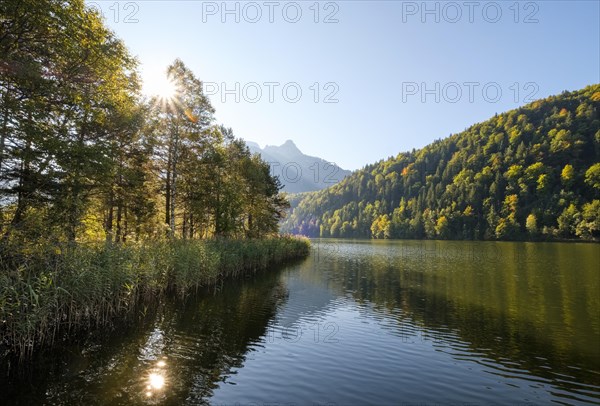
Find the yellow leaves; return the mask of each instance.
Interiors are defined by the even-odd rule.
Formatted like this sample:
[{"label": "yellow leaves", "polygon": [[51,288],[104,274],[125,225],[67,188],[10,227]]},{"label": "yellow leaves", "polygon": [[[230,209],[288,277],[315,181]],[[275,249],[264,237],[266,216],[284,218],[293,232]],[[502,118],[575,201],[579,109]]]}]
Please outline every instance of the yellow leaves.
[{"label": "yellow leaves", "polygon": [[509,180],[514,180],[518,179],[521,175],[522,171],[522,166],[520,165],[511,165],[505,174],[505,177]]},{"label": "yellow leaves", "polygon": [[371,226],[371,231],[373,238],[380,239],[385,238],[387,233],[389,233],[389,229],[391,222],[388,215],[387,214],[381,215],[376,218],[373,222]]},{"label": "yellow leaves", "polygon": [[467,184],[471,183],[472,179],[473,171],[469,169],[462,169],[453,179],[453,183],[458,186],[459,185],[463,184],[467,185]]},{"label": "yellow leaves", "polygon": [[536,180],[541,174],[545,173],[546,169],[543,163],[539,162],[536,162],[525,169],[524,177],[526,182],[532,182]]},{"label": "yellow leaves", "polygon": [[600,91],[593,93],[591,97],[591,100],[596,101],[600,101]]},{"label": "yellow leaves", "polygon": [[521,132],[520,130],[516,128],[512,128],[509,133],[509,142],[512,144],[516,144],[519,140],[520,142]]},{"label": "yellow leaves", "polygon": [[561,179],[563,183],[563,184],[567,185],[571,183],[574,179],[575,175],[575,172],[573,166],[569,164],[566,164],[561,173]]},{"label": "yellow leaves", "polygon": [[492,168],[489,166],[485,166],[482,170],[482,175],[486,177],[490,177],[492,174]]},{"label": "yellow leaves", "polygon": [[499,115],[497,118],[496,122],[496,126],[497,128],[501,128],[504,124],[505,115]]},{"label": "yellow leaves", "polygon": [[500,169],[502,164],[502,162],[498,154],[493,154],[489,161],[491,165],[493,170],[496,171]]},{"label": "yellow leaves", "polygon": [[517,118],[517,123],[522,126],[527,124],[528,122],[528,120],[527,115],[523,114],[520,114]]},{"label": "yellow leaves", "polygon": [[531,232],[532,234],[537,232],[537,221],[536,216],[532,213],[527,217],[526,222],[526,228],[530,234]]},{"label": "yellow leaves", "polygon": [[448,230],[449,224],[448,220],[445,215],[441,215],[438,219],[435,226],[435,231],[437,235],[438,236],[442,238],[446,238],[448,233],[449,229]]},{"label": "yellow leaves", "polygon": [[597,163],[589,167],[585,174],[585,182],[592,187],[600,191],[600,163]]},{"label": "yellow leaves", "polygon": [[550,146],[551,152],[555,152],[554,153],[567,150],[571,148],[573,141],[572,133],[568,130],[562,129],[557,132],[555,128],[548,133],[551,139]]},{"label": "yellow leaves", "polygon": [[550,185],[550,181],[548,175],[546,174],[540,174],[537,180],[537,191],[541,193],[542,193],[548,190]]},{"label": "yellow leaves", "polygon": [[518,197],[515,193],[511,195],[507,195],[504,201],[504,211],[509,214],[509,219],[513,219],[514,221],[514,217],[516,213],[518,205]]}]

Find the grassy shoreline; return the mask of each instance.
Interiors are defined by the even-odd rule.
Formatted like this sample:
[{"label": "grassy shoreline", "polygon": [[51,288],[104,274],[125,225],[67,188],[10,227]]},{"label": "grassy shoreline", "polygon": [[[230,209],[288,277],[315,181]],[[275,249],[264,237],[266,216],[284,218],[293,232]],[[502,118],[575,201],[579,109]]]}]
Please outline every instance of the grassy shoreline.
[{"label": "grassy shoreline", "polygon": [[147,242],[142,244],[114,244],[49,246],[40,245],[18,254],[5,251],[0,258],[0,359],[8,357],[28,358],[40,349],[50,347],[57,342],[82,332],[110,326],[117,320],[136,317],[140,311],[157,304],[167,296],[184,297],[202,287],[212,285],[225,278],[259,270],[308,255],[310,244],[307,239],[288,237],[249,240],[180,240]]}]

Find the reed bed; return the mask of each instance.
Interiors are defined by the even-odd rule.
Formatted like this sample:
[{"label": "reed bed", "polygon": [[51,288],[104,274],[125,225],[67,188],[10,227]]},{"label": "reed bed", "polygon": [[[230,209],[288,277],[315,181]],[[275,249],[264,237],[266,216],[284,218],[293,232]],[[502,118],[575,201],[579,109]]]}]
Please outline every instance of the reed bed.
[{"label": "reed bed", "polygon": [[27,358],[41,348],[50,347],[58,341],[68,340],[82,332],[110,326],[116,321],[139,316],[139,310],[158,303],[167,295],[185,296],[201,287],[213,285],[224,278],[262,269],[292,259],[308,255],[310,245],[308,240],[288,237],[251,240],[180,240],[147,242],[142,244],[111,244],[39,245],[23,251],[13,247],[4,247],[0,260],[0,359],[7,357]]}]

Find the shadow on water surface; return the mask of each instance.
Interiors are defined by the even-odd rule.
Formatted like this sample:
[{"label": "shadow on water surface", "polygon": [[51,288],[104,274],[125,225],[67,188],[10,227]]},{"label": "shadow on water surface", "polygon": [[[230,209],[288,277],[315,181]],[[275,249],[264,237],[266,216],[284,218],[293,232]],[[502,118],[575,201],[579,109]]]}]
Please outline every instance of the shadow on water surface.
[{"label": "shadow on water surface", "polygon": [[185,300],[171,300],[163,304],[142,322],[132,326],[125,326],[101,337],[97,335],[80,344],[58,349],[52,354],[40,354],[30,368],[18,376],[3,376],[0,380],[3,404],[157,404],[206,403],[217,383],[224,380],[231,368],[242,366],[247,352],[260,343],[268,324],[286,298],[287,292],[279,277],[282,268],[227,281],[218,289],[208,288]]}]

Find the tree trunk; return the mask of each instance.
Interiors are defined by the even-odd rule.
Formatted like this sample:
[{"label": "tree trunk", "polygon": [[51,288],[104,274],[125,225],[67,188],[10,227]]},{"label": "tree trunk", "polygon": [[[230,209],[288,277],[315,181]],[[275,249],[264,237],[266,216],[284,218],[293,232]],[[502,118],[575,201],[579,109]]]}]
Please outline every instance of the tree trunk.
[{"label": "tree trunk", "polygon": [[176,193],[177,177],[177,165],[178,147],[179,137],[178,130],[176,127],[175,129],[172,159],[172,175],[170,211],[170,225],[171,235],[174,237],[175,233]]},{"label": "tree trunk", "polygon": [[165,196],[165,224],[170,224],[170,213],[171,191],[171,164],[172,166],[171,157],[171,148],[169,148],[167,166]]},{"label": "tree trunk", "polygon": [[193,214],[190,214],[189,223],[189,238],[192,239],[194,238],[194,218]]},{"label": "tree trunk", "polygon": [[115,236],[115,242],[117,242],[117,243],[121,241],[122,230],[121,226],[122,214],[122,205],[119,203],[117,207],[116,231]]},{"label": "tree trunk", "polygon": [[126,204],[123,208],[123,215],[124,223],[122,236],[121,240],[124,244],[125,243],[127,238],[128,232],[128,220],[127,211],[127,207]]},{"label": "tree trunk", "polygon": [[114,209],[114,194],[112,190],[110,191],[109,200],[109,207],[106,222],[105,220],[105,225],[106,241],[112,241],[113,235],[113,231]]}]

